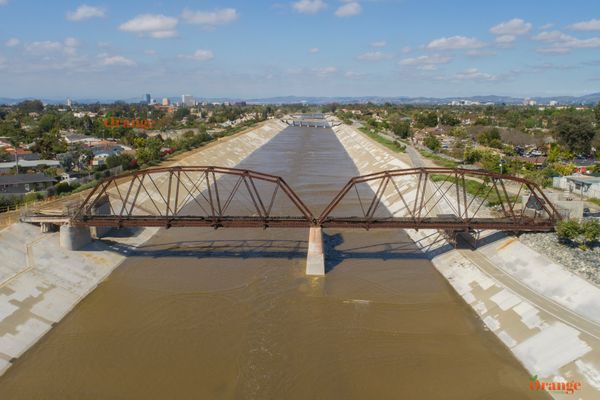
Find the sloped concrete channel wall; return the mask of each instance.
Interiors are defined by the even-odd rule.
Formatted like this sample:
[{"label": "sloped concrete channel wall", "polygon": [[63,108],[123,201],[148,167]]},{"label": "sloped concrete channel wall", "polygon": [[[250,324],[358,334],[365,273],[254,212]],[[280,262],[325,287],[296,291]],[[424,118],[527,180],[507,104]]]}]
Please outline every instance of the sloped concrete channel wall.
[{"label": "sloped concrete channel wall", "polygon": [[[510,237],[488,244],[477,252],[456,250],[436,231],[426,230],[419,231],[407,230],[409,235],[460,295],[479,316],[484,324],[504,343],[531,374],[546,382],[576,381],[581,383],[581,388],[574,395],[561,392],[551,393],[554,398],[597,399],[600,395],[600,289],[567,271],[538,253]],[[361,174],[365,174],[397,168],[409,168],[408,164],[400,160],[399,156],[372,141],[351,127],[343,125],[333,128],[338,138],[352,158]],[[408,202],[414,201],[415,182],[405,179],[401,188]],[[383,203],[393,215],[401,206],[389,202],[391,194],[385,193]],[[442,213],[450,210],[437,210]]]},{"label": "sloped concrete channel wall", "polygon": [[[0,376],[11,364],[11,360],[19,357],[35,343],[105,279],[126,258],[121,252],[113,251],[110,242],[96,241],[82,251],[72,252],[63,249],[59,244],[59,233],[41,233],[39,228],[29,224],[14,224],[0,232]],[[255,130],[225,139],[182,160],[178,165],[215,165],[233,167],[280,132],[286,125],[279,121],[270,121]],[[150,228],[141,230],[130,238],[107,238],[120,246],[139,246],[151,238],[159,229]]]}]

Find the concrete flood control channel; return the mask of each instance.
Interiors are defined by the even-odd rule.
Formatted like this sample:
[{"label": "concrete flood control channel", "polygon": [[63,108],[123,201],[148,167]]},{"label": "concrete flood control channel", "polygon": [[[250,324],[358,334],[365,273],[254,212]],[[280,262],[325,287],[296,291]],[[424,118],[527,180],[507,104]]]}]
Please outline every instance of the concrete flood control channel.
[{"label": "concrete flood control channel", "polygon": [[[304,276],[308,232],[300,229],[242,230],[179,229],[161,230],[140,248],[126,253],[127,259],[106,280],[8,370],[0,380],[0,399],[153,399],[157,398],[356,399],[374,398],[489,399],[546,398],[544,393],[529,391],[527,372],[495,336],[485,329],[475,314],[402,231],[325,230],[325,244],[328,254],[327,279]],[[239,163],[238,167],[267,172],[284,177],[315,212],[320,211],[349,177],[360,175],[356,165],[331,129],[287,127]]]}]

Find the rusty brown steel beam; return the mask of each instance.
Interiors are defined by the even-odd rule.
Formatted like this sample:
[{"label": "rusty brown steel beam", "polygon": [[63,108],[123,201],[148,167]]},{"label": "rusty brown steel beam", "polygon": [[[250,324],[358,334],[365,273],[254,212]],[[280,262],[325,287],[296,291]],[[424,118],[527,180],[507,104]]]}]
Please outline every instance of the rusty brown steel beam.
[{"label": "rusty brown steel beam", "polygon": [[[444,229],[465,231],[472,230],[549,231],[554,230],[554,224],[549,221],[538,222],[533,219],[526,219],[519,223],[515,223],[512,219],[478,218],[464,222],[459,219],[452,219],[440,217],[425,218],[416,223],[411,217],[376,220],[361,218],[334,218],[318,223],[322,228],[353,228],[376,229]],[[75,226],[102,227],[194,227],[263,228],[267,227],[296,228],[307,228],[315,225],[300,217],[272,217],[268,219],[257,217],[233,216],[214,219],[210,218],[189,216],[181,217],[132,217],[124,218],[105,216],[94,216],[76,222]]]},{"label": "rusty brown steel beam", "polygon": [[[156,168],[132,173],[130,181],[122,183],[123,177],[105,179],[92,190],[71,221],[74,226],[139,226],[176,227],[183,226],[238,227],[305,227],[314,226],[344,228],[448,229],[457,230],[485,229],[519,231],[550,231],[561,217],[554,206],[536,184],[525,179],[486,171],[438,167],[383,171],[350,179],[317,219],[309,208],[281,177],[244,169],[207,166]],[[332,218],[331,214],[353,188],[359,193],[357,185],[372,182],[377,186],[367,212],[362,217]],[[541,218],[536,214],[533,219],[522,214],[517,218],[514,212],[514,207],[504,185],[504,180],[521,183],[541,205],[547,217]],[[410,217],[374,218],[377,207],[382,201],[391,180]],[[117,215],[91,215],[92,210],[112,184],[117,188],[122,204],[121,214]],[[451,195],[446,196],[452,185],[456,185],[457,216],[450,219],[446,216],[429,217],[420,213],[434,197],[439,197],[435,203],[443,201],[456,213]],[[255,209],[258,215],[223,215],[231,201],[241,187],[242,182],[249,192],[251,205],[248,209]],[[270,215],[275,198],[280,189],[294,205],[301,215],[297,217],[274,217]],[[476,215],[490,193],[494,188],[504,212],[504,218],[481,218]],[[414,176],[418,181],[413,211],[392,178],[400,176]],[[186,191],[207,215],[179,215],[178,204],[180,188]],[[239,178],[228,198],[222,203],[219,192],[217,174],[235,176]],[[156,209],[156,215],[132,215],[141,191],[145,192]],[[464,176],[480,177],[484,182],[475,196],[468,203]],[[448,175],[447,179],[436,187],[434,194],[425,202],[428,178],[435,174]],[[265,203],[255,184],[255,180],[271,183],[274,187],[269,204]],[[162,193],[152,175],[168,173],[168,193]],[[147,181],[151,184],[165,204],[165,212],[156,204],[145,185]],[[206,178],[207,196],[195,181],[187,174],[197,172]],[[469,209],[483,188],[489,189],[476,211],[469,216]],[[205,210],[197,200],[200,196],[209,204],[210,211]],[[125,199],[120,192],[119,182],[128,186]],[[175,206],[171,209],[172,183],[175,183]],[[181,178],[183,172],[192,186],[191,192]],[[463,185],[462,192],[458,190],[459,178]],[[441,190],[446,183],[450,184],[449,188]],[[133,202],[129,203],[133,191]]]}]

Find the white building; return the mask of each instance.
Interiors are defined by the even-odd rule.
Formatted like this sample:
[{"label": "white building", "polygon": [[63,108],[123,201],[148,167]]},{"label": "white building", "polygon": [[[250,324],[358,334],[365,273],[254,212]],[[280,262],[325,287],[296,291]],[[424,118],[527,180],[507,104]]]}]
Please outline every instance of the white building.
[{"label": "white building", "polygon": [[182,95],[182,105],[188,107],[190,107],[195,106],[196,102],[193,96],[191,95]]},{"label": "white building", "polygon": [[553,180],[553,186],[556,188],[565,190],[576,195],[595,198],[600,197],[600,177],[587,176],[583,175],[570,175],[572,176],[554,177]]},{"label": "white building", "polygon": [[168,97],[167,99],[166,97],[162,99],[162,105],[164,106],[168,106],[170,105],[170,101]]},{"label": "white building", "polygon": [[97,142],[101,142],[101,139],[95,137],[74,133],[61,133],[62,138],[63,137],[67,144],[71,144],[78,143],[87,145],[91,145]]}]

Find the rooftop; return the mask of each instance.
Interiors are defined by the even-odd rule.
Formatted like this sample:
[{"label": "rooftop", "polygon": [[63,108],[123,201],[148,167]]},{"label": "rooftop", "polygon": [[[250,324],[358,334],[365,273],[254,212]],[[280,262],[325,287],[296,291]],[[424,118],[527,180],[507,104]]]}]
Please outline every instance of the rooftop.
[{"label": "rooftop", "polygon": [[570,176],[566,176],[567,180],[583,184],[600,184],[600,177],[594,176],[576,175],[572,175]]},{"label": "rooftop", "polygon": [[36,183],[51,182],[55,182],[54,178],[45,174],[39,173],[34,174],[26,174],[10,175],[0,176],[0,185],[8,185],[23,184]]}]

